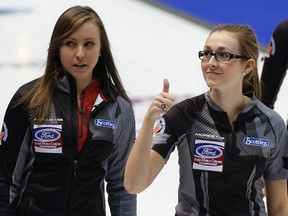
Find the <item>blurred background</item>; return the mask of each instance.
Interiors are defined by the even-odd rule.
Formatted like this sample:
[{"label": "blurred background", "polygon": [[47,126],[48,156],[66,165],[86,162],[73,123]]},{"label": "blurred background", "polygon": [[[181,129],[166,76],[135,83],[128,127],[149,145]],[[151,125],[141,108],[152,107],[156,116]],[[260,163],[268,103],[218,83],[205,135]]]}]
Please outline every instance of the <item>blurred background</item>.
[{"label": "blurred background", "polygon": [[[146,111],[152,100],[162,89],[162,84],[164,77],[170,80],[170,92],[174,94],[178,101],[194,96],[208,90],[203,78],[197,53],[203,48],[206,39],[212,27],[220,23],[239,23],[251,25],[255,30],[261,46],[259,62],[259,76],[262,68],[261,57],[265,56],[265,49],[272,33],[277,24],[287,17],[288,2],[283,0],[271,1],[246,0],[239,2],[225,0],[219,1],[171,0],[71,0],[27,0],[23,1],[15,0],[0,0],[0,73],[1,77],[0,88],[1,95],[0,106],[0,121],[2,121],[6,108],[15,91],[23,84],[42,75],[44,69],[49,41],[55,22],[65,9],[74,5],[87,5],[95,9],[102,19],[105,25],[119,72],[127,91],[134,102],[137,130],[138,131]],[[149,188],[138,196],[138,216],[165,215],[174,215],[174,208],[177,202],[178,171],[177,152],[175,151],[161,173]],[[275,108],[286,121],[288,108],[285,96],[287,89],[287,82],[285,79]]]}]

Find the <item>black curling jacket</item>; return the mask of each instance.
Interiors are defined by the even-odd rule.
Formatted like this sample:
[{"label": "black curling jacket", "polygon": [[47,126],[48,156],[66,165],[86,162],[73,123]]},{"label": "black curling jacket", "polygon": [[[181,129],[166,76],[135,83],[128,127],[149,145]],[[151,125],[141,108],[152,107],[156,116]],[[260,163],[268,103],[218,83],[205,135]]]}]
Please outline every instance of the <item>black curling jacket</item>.
[{"label": "black curling jacket", "polygon": [[78,154],[77,147],[77,101],[75,80],[68,75],[59,79],[53,91],[53,104],[50,116],[43,124],[35,124],[33,114],[28,112],[25,104],[14,106],[16,101],[24,95],[35,85],[35,80],[20,87],[13,97],[6,111],[0,136],[1,140],[0,147],[0,216],[24,215],[33,216],[105,216],[105,194],[104,179],[107,183],[108,200],[112,216],[136,216],[136,196],[127,193],[124,188],[123,183],[125,163],[135,138],[135,122],[133,108],[125,99],[120,96],[111,83],[109,88],[102,89],[107,101],[102,100],[98,95],[90,119],[88,137],[83,149]]}]

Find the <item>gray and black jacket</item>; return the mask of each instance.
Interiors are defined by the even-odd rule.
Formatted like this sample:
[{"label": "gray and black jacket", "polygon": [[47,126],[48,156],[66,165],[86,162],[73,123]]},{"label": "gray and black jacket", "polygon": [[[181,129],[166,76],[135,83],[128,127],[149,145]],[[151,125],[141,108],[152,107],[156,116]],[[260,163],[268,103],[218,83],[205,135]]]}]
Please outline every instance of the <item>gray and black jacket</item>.
[{"label": "gray and black jacket", "polygon": [[45,123],[38,125],[34,124],[33,115],[27,111],[25,104],[14,106],[16,101],[20,98],[35,85],[36,80],[20,87],[13,97],[6,111],[2,128],[0,148],[0,216],[13,216],[17,215],[38,216],[105,216],[105,179],[107,183],[108,200],[112,216],[136,216],[136,196],[127,193],[124,188],[123,183],[125,163],[135,138],[135,120],[132,106],[120,96],[111,83],[107,89],[102,89],[107,101],[102,100],[100,95],[96,100],[90,119],[88,137],[83,149],[78,154],[77,147],[77,108],[76,87],[74,79],[70,76],[63,76],[57,83],[54,89],[53,105],[50,118],[45,120]]},{"label": "gray and black jacket", "polygon": [[176,208],[176,216],[267,216],[263,198],[263,190],[266,180],[288,179],[288,136],[284,121],[276,112],[270,109],[250,94],[251,100],[237,118],[232,127],[227,116],[227,113],[211,100],[209,92],[193,98],[185,100],[175,105],[164,115],[157,127],[158,129],[154,136],[152,148],[167,160],[173,150],[177,147],[179,158],[180,183],[178,193],[178,204]]}]

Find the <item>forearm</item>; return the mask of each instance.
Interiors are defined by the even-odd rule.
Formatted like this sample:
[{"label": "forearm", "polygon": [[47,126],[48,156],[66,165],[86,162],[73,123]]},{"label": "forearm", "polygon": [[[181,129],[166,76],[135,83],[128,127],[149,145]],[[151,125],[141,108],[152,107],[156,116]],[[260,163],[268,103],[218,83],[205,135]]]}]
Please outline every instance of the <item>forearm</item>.
[{"label": "forearm", "polygon": [[144,118],[144,120],[138,136],[131,151],[126,165],[125,176],[124,184],[127,191],[131,193],[139,193],[149,186],[153,181],[163,167],[165,163],[165,159],[159,154],[155,151],[151,149],[152,140],[154,125],[157,118],[168,111],[172,105],[175,98],[174,96],[169,94],[169,84],[168,80],[164,79],[163,84],[163,92],[159,93],[157,97],[153,101],[148,110]]},{"label": "forearm", "polygon": [[148,187],[151,181],[149,177],[150,177],[150,169],[151,171],[150,162],[150,148],[152,140],[154,121],[146,117],[141,128],[138,136],[128,158],[126,166],[124,185],[125,185],[127,191],[131,193],[138,193],[142,191],[147,187]]},{"label": "forearm", "polygon": [[283,180],[271,181],[267,181],[266,179],[266,187],[267,201],[267,205],[268,215],[271,216],[287,216],[288,214],[288,206],[287,187],[287,181],[288,180],[284,179]]},{"label": "forearm", "polygon": [[276,211],[270,211],[268,208],[268,215],[271,216],[287,216],[288,214],[288,198],[284,204],[283,202],[283,205],[278,207],[280,208]]}]

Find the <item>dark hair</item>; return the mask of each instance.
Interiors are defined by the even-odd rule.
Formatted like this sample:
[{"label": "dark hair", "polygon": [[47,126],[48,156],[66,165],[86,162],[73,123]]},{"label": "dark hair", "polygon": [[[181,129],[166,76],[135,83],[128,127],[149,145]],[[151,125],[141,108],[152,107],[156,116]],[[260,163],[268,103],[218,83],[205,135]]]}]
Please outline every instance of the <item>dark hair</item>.
[{"label": "dark hair", "polygon": [[[93,70],[94,75],[101,80],[101,87],[108,89],[111,93],[111,82],[115,85],[121,95],[131,104],[132,103],[125,90],[114,62],[110,47],[109,40],[105,29],[103,23],[97,13],[91,8],[87,6],[73,6],[62,13],[62,14],[58,19],[54,27],[49,46],[45,71],[44,75],[40,77],[33,89],[29,93],[18,101],[21,103],[30,99],[28,107],[35,115],[37,121],[41,122],[49,116],[53,94],[53,89],[56,79],[64,75],[64,73],[60,59],[59,53],[59,49],[63,41],[82,26],[85,22],[94,22],[99,27],[101,44],[101,56],[98,61],[97,64]],[[112,93],[110,97],[113,97]]]},{"label": "dark hair", "polygon": [[262,94],[261,86],[258,74],[258,69],[257,65],[259,54],[259,45],[255,34],[251,27],[247,25],[233,24],[222,24],[215,27],[210,34],[217,31],[226,31],[235,34],[240,46],[240,49],[241,55],[245,56],[250,59],[253,59],[255,62],[255,66],[253,70],[248,74],[245,77],[244,75],[242,91],[244,93],[250,92],[248,91],[253,91],[256,97],[259,99],[261,98]]}]

